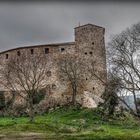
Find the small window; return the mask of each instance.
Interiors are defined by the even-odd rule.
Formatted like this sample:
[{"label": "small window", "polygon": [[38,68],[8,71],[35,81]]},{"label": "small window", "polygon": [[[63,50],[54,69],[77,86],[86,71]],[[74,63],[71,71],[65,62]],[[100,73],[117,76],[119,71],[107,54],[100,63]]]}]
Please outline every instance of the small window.
[{"label": "small window", "polygon": [[90,52],[88,53],[91,55],[94,53]]},{"label": "small window", "polygon": [[92,45],[94,45],[94,42],[92,42]]},{"label": "small window", "polygon": [[61,52],[62,52],[66,49],[63,48],[61,48]]},{"label": "small window", "polygon": [[52,89],[55,90],[56,89],[56,85],[54,84],[52,84]]},{"label": "small window", "polygon": [[46,89],[50,89],[50,85],[48,84],[46,87]]},{"label": "small window", "polygon": [[93,87],[93,90],[95,90],[95,87]]},{"label": "small window", "polygon": [[88,80],[87,77],[86,80]]},{"label": "small window", "polygon": [[51,75],[51,71],[47,71],[46,74],[49,78]]},{"label": "small window", "polygon": [[33,53],[34,55],[34,50],[33,49],[30,50],[32,55]]},{"label": "small window", "polygon": [[8,54],[6,54],[6,59],[8,59]]},{"label": "small window", "polygon": [[87,52],[85,52],[85,55],[87,55]]},{"label": "small window", "polygon": [[17,51],[17,55],[20,56],[20,51]]},{"label": "small window", "polygon": [[45,54],[48,54],[49,52],[49,48],[45,48]]}]

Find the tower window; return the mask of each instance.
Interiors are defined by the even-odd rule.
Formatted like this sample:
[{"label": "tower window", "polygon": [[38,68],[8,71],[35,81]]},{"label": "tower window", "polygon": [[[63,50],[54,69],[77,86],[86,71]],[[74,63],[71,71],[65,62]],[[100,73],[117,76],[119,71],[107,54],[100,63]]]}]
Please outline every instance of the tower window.
[{"label": "tower window", "polygon": [[33,53],[34,55],[34,50],[33,49],[30,50],[32,55]]},{"label": "tower window", "polygon": [[61,48],[61,52],[62,52],[66,49],[63,48]]},{"label": "tower window", "polygon": [[54,84],[52,84],[52,89],[55,90],[56,89],[56,85]]},{"label": "tower window", "polygon": [[49,52],[49,48],[45,48],[45,54],[48,54]]},{"label": "tower window", "polygon": [[6,59],[8,59],[8,54],[6,54]]},{"label": "tower window", "polygon": [[90,52],[88,53],[91,55],[94,53]]},{"label": "tower window", "polygon": [[87,55],[87,52],[85,52],[85,55]]},{"label": "tower window", "polygon": [[17,55],[20,56],[20,51],[17,51]]},{"label": "tower window", "polygon": [[94,42],[92,42],[92,45],[94,45]]},{"label": "tower window", "polygon": [[46,74],[49,78],[51,75],[51,71],[47,71]]}]

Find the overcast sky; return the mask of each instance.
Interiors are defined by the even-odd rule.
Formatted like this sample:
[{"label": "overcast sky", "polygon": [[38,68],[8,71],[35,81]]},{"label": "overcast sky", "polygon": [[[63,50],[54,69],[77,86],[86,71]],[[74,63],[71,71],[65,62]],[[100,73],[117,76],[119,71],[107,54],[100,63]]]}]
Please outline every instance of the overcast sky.
[{"label": "overcast sky", "polygon": [[136,2],[132,3],[127,2],[119,3],[108,2],[105,3],[101,2],[100,3],[94,2],[83,2],[70,2],[65,3],[63,2],[55,3],[57,2],[35,3],[36,2],[28,3],[0,3],[0,51],[2,51],[13,48],[32,45],[41,44],[60,42],[74,41],[74,32],[73,28],[79,25],[79,21],[81,25],[88,23],[99,25],[105,27],[106,31],[106,43],[108,42],[111,35],[116,34],[120,32],[126,28],[140,21],[140,3]]}]

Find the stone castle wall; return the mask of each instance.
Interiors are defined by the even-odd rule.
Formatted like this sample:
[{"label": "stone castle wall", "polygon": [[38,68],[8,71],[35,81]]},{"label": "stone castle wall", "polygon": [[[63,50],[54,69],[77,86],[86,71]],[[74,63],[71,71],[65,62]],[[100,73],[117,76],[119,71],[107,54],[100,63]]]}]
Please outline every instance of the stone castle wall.
[{"label": "stone castle wall", "polygon": [[[106,71],[106,57],[105,52],[104,35],[105,29],[101,27],[95,25],[89,24],[85,24],[87,25],[80,26],[75,28],[75,42],[64,43],[52,44],[33,46],[17,48],[6,51],[0,53],[0,58],[1,62],[5,63],[6,62],[12,57],[14,57],[18,58],[23,53],[31,56],[40,53],[44,54],[46,58],[46,61],[51,62],[54,64],[51,70],[51,74],[49,78],[48,84],[50,91],[48,91],[53,93],[52,95],[53,97],[61,99],[65,97],[68,98],[68,96],[67,96],[70,92],[68,88],[60,82],[60,81],[57,74],[57,67],[55,64],[56,59],[59,59],[60,55],[62,58],[64,54],[68,53],[73,55],[76,54],[80,55],[83,59],[84,58],[86,63],[91,61],[95,61],[95,66],[98,72],[99,77],[104,81],[106,81],[106,76],[107,78]],[[101,96],[104,91],[104,86],[102,82],[96,79],[91,79],[89,76],[85,77],[85,81],[86,85],[84,91],[88,91],[93,94],[100,96]],[[2,88],[1,86],[1,90],[5,90]],[[80,96],[78,96],[78,97],[80,101]]]},{"label": "stone castle wall", "polygon": [[[105,83],[106,81],[106,76],[107,78],[106,71],[106,59],[105,48],[104,37],[105,29],[101,27],[91,25],[90,23],[87,27],[86,25],[84,26],[75,28],[75,45],[78,50],[79,50],[80,54],[84,58],[88,61],[85,62],[88,62],[93,61],[95,64],[95,69],[96,69],[98,73],[97,74]],[[99,80],[95,78],[94,80],[89,77],[87,77],[87,91],[89,91],[99,96],[103,93],[104,89],[104,87],[103,83]]]}]

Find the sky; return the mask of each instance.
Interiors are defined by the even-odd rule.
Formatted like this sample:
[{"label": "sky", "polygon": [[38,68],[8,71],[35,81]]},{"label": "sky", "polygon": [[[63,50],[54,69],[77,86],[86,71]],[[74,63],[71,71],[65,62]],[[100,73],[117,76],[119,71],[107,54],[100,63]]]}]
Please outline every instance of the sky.
[{"label": "sky", "polygon": [[113,2],[109,1],[105,2],[99,2],[95,1],[91,2],[73,2],[75,1],[69,2],[53,2],[50,1],[46,2],[29,2],[31,3],[23,2],[19,3],[15,2],[8,3],[0,2],[0,51],[2,51],[13,48],[27,46],[40,44],[44,44],[60,42],[69,42],[74,41],[74,28],[80,25],[89,23],[101,26],[106,29],[105,34],[105,39],[106,45],[109,41],[111,36],[117,34],[136,23],[140,22],[140,3],[136,2]]}]

